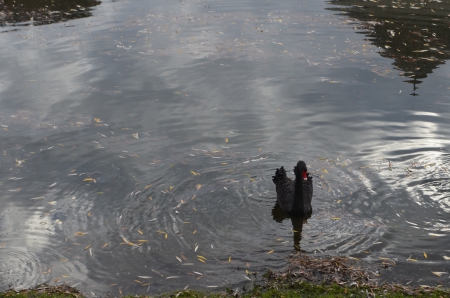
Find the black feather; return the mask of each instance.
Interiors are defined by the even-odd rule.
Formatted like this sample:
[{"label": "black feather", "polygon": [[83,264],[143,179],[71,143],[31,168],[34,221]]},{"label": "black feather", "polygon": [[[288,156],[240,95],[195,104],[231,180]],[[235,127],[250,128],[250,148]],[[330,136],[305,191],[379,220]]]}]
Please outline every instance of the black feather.
[{"label": "black feather", "polygon": [[284,167],[276,170],[275,175],[272,180],[276,186],[277,198],[278,203],[283,210],[287,213],[294,216],[302,216],[306,215],[312,211],[311,203],[312,199],[313,191],[312,177],[307,173],[307,180],[304,180],[302,176],[302,171],[308,172],[307,171],[306,164],[300,160],[294,168],[294,172],[296,176],[295,180],[290,179],[286,174]]}]

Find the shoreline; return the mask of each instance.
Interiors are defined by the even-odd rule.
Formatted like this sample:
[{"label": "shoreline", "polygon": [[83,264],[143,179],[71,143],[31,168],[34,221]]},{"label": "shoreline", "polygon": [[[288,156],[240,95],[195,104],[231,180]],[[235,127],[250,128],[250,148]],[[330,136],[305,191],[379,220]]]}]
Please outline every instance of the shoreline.
[{"label": "shoreline", "polygon": [[[381,271],[396,265],[387,259],[379,264],[369,263],[355,258],[338,256],[315,257],[299,254],[295,254],[291,256],[289,267],[279,273],[269,270],[263,274],[263,278],[259,280],[257,272],[247,272],[249,277],[253,277],[251,287],[245,287],[241,289],[231,290],[232,285],[224,290],[212,291],[198,290],[194,289],[173,291],[174,292],[154,295],[128,294],[121,297],[173,297],[177,298],[186,297],[242,297],[247,298],[256,297],[373,297],[381,295],[385,297],[403,297],[407,296],[422,297],[450,297],[450,290],[438,287],[424,286],[411,286],[384,282],[380,280]],[[66,284],[56,285],[49,285],[43,284],[30,289],[18,290],[11,289],[0,293],[0,298],[7,297],[72,297],[81,298],[85,297],[81,291]],[[116,297],[110,294],[105,294],[106,297]]]}]

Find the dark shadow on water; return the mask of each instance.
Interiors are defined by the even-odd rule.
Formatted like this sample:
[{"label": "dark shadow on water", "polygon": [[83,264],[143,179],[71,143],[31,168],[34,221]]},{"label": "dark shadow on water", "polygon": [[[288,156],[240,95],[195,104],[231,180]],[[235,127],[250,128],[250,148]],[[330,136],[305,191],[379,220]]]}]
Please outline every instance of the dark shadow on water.
[{"label": "dark shadow on water", "polygon": [[291,216],[284,211],[282,209],[279,205],[280,204],[276,203],[272,210],[272,214],[273,220],[280,223],[284,220],[286,219],[290,219],[292,224],[294,245],[294,249],[298,251],[301,251],[300,247],[301,235],[303,227],[303,224],[307,222],[307,220],[311,217],[312,213],[312,211],[306,215],[301,217],[297,217]]},{"label": "dark shadow on water", "polygon": [[9,26],[35,26],[68,21],[74,19],[84,18],[92,16],[91,10],[96,6],[100,5],[102,1],[94,0],[72,0],[62,1],[40,0],[5,0],[0,2],[0,27]]}]

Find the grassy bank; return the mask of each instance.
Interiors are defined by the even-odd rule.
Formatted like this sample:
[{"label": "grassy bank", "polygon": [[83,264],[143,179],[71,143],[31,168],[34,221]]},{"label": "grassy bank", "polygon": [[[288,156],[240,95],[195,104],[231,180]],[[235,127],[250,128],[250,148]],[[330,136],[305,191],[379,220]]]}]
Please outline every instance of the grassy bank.
[{"label": "grassy bank", "polygon": [[[255,282],[246,290],[228,290],[213,292],[190,290],[183,290],[170,293],[152,296],[163,298],[249,298],[253,297],[270,298],[313,297],[424,297],[439,298],[450,297],[450,290],[425,286],[417,287],[380,283],[377,277],[380,275],[379,264],[369,264],[353,258],[339,257],[327,257],[317,258],[299,254],[293,257],[288,268],[281,272],[267,271],[262,281]],[[23,298],[21,297],[58,298],[69,297],[84,298],[83,294],[77,290],[66,285],[53,286],[41,285],[33,289],[17,291],[13,290],[0,293],[0,298],[9,297]],[[385,268],[393,263],[385,260],[381,265]],[[135,295],[126,297],[147,297],[145,296]],[[248,272],[249,276],[257,274]]]},{"label": "grassy bank", "polygon": [[[151,297],[172,298],[248,298],[254,297],[269,298],[317,297],[323,297],[327,298],[338,297],[385,297],[389,298],[410,297],[424,297],[439,298],[450,297],[450,292],[438,289],[405,288],[401,286],[383,286],[379,287],[355,286],[350,287],[335,285],[316,285],[303,282],[298,284],[279,286],[276,288],[260,287],[258,286],[247,292],[243,293],[236,293],[230,290],[221,292],[207,292],[203,291],[187,290],[154,296]],[[85,297],[77,290],[66,286],[50,286],[42,285],[33,289],[17,291],[11,290],[0,294],[1,298],[7,297],[24,298],[28,297],[51,298],[81,298]],[[130,296],[123,297],[148,297],[146,296]]]}]

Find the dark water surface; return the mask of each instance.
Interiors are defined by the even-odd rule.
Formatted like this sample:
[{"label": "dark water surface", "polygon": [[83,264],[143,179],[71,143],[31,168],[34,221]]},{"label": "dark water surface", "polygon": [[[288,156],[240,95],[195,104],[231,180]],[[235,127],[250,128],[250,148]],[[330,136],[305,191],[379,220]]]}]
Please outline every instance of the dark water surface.
[{"label": "dark water surface", "polygon": [[[6,18],[3,10],[0,39],[0,147],[0,289],[29,287],[39,283],[69,283],[91,295],[156,292],[192,287],[209,289],[249,284],[247,272],[285,268],[289,254],[298,249],[309,255],[345,255],[377,262],[387,257],[398,266],[381,274],[396,282],[448,286],[448,275],[436,276],[432,272],[449,272],[450,242],[450,141],[450,70],[446,63],[449,55],[449,1],[398,4],[351,1],[320,2],[270,1],[110,1],[79,4],[75,1],[49,21],[36,7],[22,14],[26,16],[41,13],[39,21]],[[271,178],[276,167],[292,168],[300,158],[305,160],[314,178],[313,216],[305,222],[287,218],[272,210],[277,196]],[[301,241],[292,229],[302,229]]]}]

